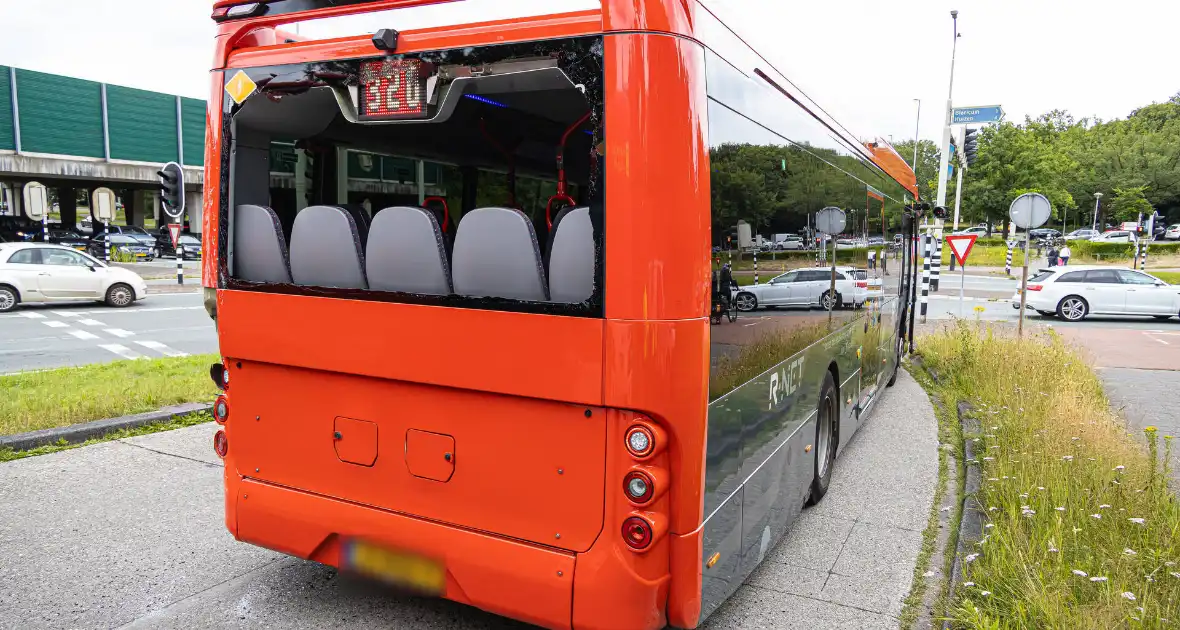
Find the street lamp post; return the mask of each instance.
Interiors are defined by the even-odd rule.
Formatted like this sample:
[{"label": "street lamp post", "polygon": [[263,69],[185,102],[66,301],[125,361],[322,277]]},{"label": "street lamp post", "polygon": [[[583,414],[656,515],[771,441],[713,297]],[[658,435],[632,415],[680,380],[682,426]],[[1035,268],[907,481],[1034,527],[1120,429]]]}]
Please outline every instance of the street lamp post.
[{"label": "street lamp post", "polygon": [[920,119],[921,99],[913,99],[917,104],[917,110],[915,127],[914,150],[914,155],[912,165],[913,170],[917,175],[918,169],[917,161],[918,157],[919,133],[920,125]]},{"label": "street lamp post", "polygon": [[1097,231],[1096,224],[1097,226],[1097,215],[1098,215],[1100,199],[1104,194],[1100,192],[1095,192],[1094,196],[1096,200],[1094,213],[1092,225],[1092,230]]}]

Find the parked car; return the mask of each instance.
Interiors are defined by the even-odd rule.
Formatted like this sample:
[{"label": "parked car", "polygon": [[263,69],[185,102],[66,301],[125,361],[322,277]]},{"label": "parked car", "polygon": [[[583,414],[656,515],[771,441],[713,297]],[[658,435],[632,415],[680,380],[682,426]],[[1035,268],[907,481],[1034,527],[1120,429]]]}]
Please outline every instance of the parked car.
[{"label": "parked car", "polygon": [[1053,239],[1062,237],[1061,232],[1055,229],[1047,228],[1036,228],[1029,231],[1029,235],[1032,240],[1047,239]]},{"label": "parked car", "polygon": [[32,239],[37,232],[41,231],[42,227],[40,223],[34,222],[22,216],[0,216],[0,235],[2,235],[9,241],[15,242],[28,240]]},{"label": "parked car", "polygon": [[983,237],[987,235],[987,227],[973,226],[953,233],[956,235],[975,235],[978,237]]},{"label": "parked car", "polygon": [[1168,240],[1180,240],[1180,223],[1174,224],[1167,227],[1164,234],[1164,238]]},{"label": "parked car", "polygon": [[[86,251],[88,244],[88,239],[74,231],[61,229],[55,229],[51,228],[49,231],[49,243],[61,245],[80,251]],[[44,238],[43,233],[36,233],[31,240],[33,242],[44,242]]]},{"label": "parked car", "polygon": [[0,312],[12,311],[19,303],[29,303],[80,300],[99,300],[116,307],[124,307],[146,297],[148,287],[142,277],[129,270],[109,266],[86,254],[63,246],[27,243],[0,243]]},{"label": "parked car", "polygon": [[1101,234],[1096,230],[1090,229],[1078,229],[1068,233],[1065,237],[1066,240],[1090,240]]},{"label": "parked car", "polygon": [[848,239],[838,239],[835,244],[836,249],[852,249],[863,246],[859,242],[854,239]]},{"label": "parked car", "polygon": [[[1026,307],[1046,316],[1059,316],[1070,321],[1078,321],[1092,314],[1141,315],[1165,319],[1180,315],[1180,285],[1170,285],[1150,274],[1128,269],[1094,266],[1069,266],[1043,269],[1028,279]],[[1013,308],[1020,309],[1019,289],[1013,298]]]},{"label": "parked car", "polygon": [[[133,256],[136,261],[152,261],[155,257],[155,251],[154,246],[145,245],[142,241],[130,235],[118,234],[111,234],[109,236],[111,252],[118,251]],[[106,246],[103,233],[99,233],[89,239],[87,251],[93,256],[105,259],[105,252]]]},{"label": "parked car", "polygon": [[[179,244],[183,246],[185,259],[200,259],[202,255],[202,242],[199,237],[191,234],[181,234],[178,238]],[[161,235],[157,235],[155,245],[156,255],[161,258],[166,257],[174,258],[177,252],[173,246],[170,234],[165,233]]]},{"label": "parked car", "polygon": [[1111,230],[1092,238],[1090,242],[1121,243],[1133,243],[1137,241],[1137,237],[1134,232],[1122,230]]},{"label": "parked car", "polygon": [[859,307],[867,298],[867,279],[856,279],[856,270],[849,267],[836,267],[836,295],[831,294],[831,268],[796,269],[777,276],[767,282],[742,287],[735,296],[735,305],[739,311],[748,312],[760,307],[794,306],[807,307],[817,305],[827,309],[843,306]]}]

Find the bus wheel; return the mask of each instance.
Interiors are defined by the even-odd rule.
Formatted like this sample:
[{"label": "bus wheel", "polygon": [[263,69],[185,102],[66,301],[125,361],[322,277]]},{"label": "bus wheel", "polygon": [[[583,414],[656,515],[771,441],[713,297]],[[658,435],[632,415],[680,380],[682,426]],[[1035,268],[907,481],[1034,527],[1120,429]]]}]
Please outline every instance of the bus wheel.
[{"label": "bus wheel", "polygon": [[816,420],[815,454],[813,471],[814,475],[807,501],[808,505],[815,505],[823,498],[828,489],[837,449],[837,426],[839,414],[834,378],[829,370],[825,375],[819,399]]}]

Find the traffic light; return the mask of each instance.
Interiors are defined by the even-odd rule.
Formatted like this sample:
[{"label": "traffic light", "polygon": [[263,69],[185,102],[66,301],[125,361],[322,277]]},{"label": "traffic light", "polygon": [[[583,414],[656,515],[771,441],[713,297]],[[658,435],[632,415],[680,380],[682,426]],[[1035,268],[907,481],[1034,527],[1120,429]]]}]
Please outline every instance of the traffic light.
[{"label": "traffic light", "polygon": [[976,159],[978,144],[978,139],[975,137],[979,130],[978,128],[973,129],[969,128],[964,131],[964,143],[963,151],[967,166],[971,166]]},{"label": "traffic light", "polygon": [[944,206],[937,206],[933,208],[933,216],[938,219],[945,219],[948,217],[949,213],[948,209]]},{"label": "traffic light", "polygon": [[179,164],[170,161],[157,173],[160,180],[161,199],[166,213],[171,217],[176,218],[183,216],[185,199],[183,172]]}]

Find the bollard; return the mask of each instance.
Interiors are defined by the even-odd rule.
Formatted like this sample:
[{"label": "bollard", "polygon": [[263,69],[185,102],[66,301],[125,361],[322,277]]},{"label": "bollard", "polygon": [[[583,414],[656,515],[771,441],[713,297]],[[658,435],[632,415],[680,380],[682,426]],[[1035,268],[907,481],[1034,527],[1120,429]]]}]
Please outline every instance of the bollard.
[{"label": "bollard", "polygon": [[183,285],[184,275],[183,269],[184,251],[183,245],[178,241],[176,249],[177,273],[177,279],[178,285]]},{"label": "bollard", "polygon": [[1011,276],[1011,271],[1013,252],[1013,248],[1010,243],[1007,248],[1005,268],[1005,273],[1007,276]]},{"label": "bollard", "polygon": [[931,251],[930,234],[928,233],[922,236],[923,260],[923,266],[920,299],[920,309],[921,323],[926,323],[927,319],[928,299],[931,270]]},{"label": "bollard", "polygon": [[111,262],[110,251],[109,222],[105,221],[104,220],[103,235],[105,254],[105,261],[108,265]]}]

